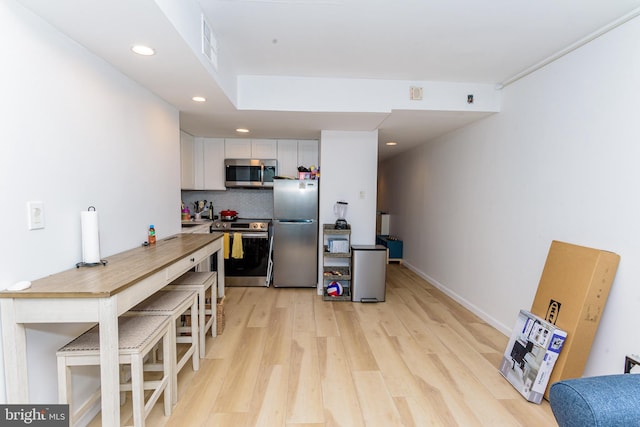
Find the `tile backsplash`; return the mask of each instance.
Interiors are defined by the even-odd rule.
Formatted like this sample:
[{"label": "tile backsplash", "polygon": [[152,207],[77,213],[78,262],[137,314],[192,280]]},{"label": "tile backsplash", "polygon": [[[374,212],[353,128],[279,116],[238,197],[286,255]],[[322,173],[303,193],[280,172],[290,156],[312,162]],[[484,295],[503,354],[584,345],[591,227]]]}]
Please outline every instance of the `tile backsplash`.
[{"label": "tile backsplash", "polygon": [[[273,190],[269,189],[230,189],[223,191],[187,191],[185,190],[181,192],[182,201],[187,205],[192,213],[194,212],[194,203],[198,200],[207,200],[207,207],[209,202],[213,201],[214,210],[214,214],[219,215],[220,210],[233,210],[237,211],[240,218],[270,219],[273,217]],[[178,203],[178,212],[180,206]]]}]

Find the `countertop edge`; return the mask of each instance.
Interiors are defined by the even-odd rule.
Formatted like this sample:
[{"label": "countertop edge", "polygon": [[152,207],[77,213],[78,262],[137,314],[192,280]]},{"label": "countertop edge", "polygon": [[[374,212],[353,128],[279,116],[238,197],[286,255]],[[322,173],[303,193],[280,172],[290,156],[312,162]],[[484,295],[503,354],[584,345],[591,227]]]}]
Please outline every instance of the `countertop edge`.
[{"label": "countertop edge", "polygon": [[[77,268],[73,268],[49,275],[35,280],[30,288],[18,291],[6,290],[0,290],[0,299],[51,298],[57,298],[62,296],[66,298],[99,298],[110,297],[163,270],[181,259],[186,257],[223,237],[223,233],[215,232],[208,234],[178,234],[159,239],[158,243],[177,239],[195,239],[202,240],[187,251],[180,253],[171,259],[130,278],[121,278],[112,281],[118,285],[103,291],[75,289],[71,289],[64,291],[60,289],[47,289],[47,283],[63,276],[79,276],[83,281],[89,279],[85,276],[100,276],[100,269],[109,269],[109,262],[106,266],[84,267],[80,268],[93,269],[82,271]],[[149,250],[149,247],[137,247],[105,257],[106,261],[122,258],[139,251]],[[114,272],[110,269],[108,275]],[[187,236],[199,236],[197,237],[185,237]],[[42,283],[46,284],[43,289]]]}]

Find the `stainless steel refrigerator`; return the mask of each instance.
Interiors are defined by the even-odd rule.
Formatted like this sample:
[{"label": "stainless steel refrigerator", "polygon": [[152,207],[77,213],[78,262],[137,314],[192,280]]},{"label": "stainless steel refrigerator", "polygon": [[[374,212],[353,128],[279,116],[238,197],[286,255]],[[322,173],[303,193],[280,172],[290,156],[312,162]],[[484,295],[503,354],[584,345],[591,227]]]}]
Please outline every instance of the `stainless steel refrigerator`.
[{"label": "stainless steel refrigerator", "polygon": [[273,232],[273,287],[316,287],[318,279],[318,210],[319,180],[297,180],[275,179],[273,189],[274,209]]}]

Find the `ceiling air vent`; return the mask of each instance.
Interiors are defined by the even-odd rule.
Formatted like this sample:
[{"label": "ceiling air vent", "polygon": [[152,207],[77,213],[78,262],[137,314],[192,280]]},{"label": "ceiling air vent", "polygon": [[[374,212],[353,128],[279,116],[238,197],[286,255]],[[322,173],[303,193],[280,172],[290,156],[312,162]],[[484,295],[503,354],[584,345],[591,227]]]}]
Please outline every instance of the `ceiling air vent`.
[{"label": "ceiling air vent", "polygon": [[215,38],[210,26],[206,20],[204,15],[202,15],[202,52],[208,59],[216,70],[218,66],[218,52],[217,41]]}]

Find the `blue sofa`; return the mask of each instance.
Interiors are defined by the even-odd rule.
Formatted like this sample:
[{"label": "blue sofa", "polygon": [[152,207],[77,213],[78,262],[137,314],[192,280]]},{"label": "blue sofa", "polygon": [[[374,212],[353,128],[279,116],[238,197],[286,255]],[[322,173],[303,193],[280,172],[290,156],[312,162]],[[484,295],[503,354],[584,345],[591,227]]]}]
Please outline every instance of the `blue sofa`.
[{"label": "blue sofa", "polygon": [[550,405],[559,427],[621,427],[640,426],[640,374],[618,374],[565,380],[554,383],[550,388],[549,397]]}]

